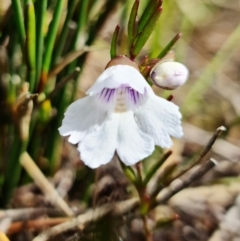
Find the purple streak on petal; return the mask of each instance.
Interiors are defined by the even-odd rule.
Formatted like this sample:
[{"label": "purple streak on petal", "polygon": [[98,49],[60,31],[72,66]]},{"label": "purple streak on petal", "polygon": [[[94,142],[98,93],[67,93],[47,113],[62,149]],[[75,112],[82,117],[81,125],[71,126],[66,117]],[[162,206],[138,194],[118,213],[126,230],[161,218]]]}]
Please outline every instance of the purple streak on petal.
[{"label": "purple streak on petal", "polygon": [[136,101],[138,104],[140,97],[139,99],[139,95],[138,91],[136,91],[134,90]]},{"label": "purple streak on petal", "polygon": [[107,95],[110,89],[107,89],[106,93],[105,94],[104,98],[108,96]]},{"label": "purple streak on petal", "polygon": [[139,92],[136,91],[137,97],[139,101],[140,95],[139,97]]},{"label": "purple streak on petal", "polygon": [[[101,92],[100,97],[105,96],[104,95],[104,93],[105,93],[107,89],[105,87]],[[105,97],[103,97],[103,98],[104,98]]]},{"label": "purple streak on petal", "polygon": [[108,96],[107,102],[109,102],[110,99],[113,94],[114,94],[115,90],[116,89],[111,89]]},{"label": "purple streak on petal", "polygon": [[136,101],[135,92],[132,88],[132,92],[135,105],[136,103]]},{"label": "purple streak on petal", "polygon": [[132,95],[131,88],[128,88],[129,96],[130,94],[131,101],[133,101],[133,96]]}]

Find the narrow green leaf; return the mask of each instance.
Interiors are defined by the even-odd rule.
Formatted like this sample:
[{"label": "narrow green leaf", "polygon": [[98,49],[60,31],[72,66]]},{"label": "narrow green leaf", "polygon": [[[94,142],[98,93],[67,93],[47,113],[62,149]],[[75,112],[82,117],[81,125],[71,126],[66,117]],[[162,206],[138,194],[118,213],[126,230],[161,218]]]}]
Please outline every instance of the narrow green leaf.
[{"label": "narrow green leaf", "polygon": [[164,57],[171,49],[179,39],[180,39],[181,35],[179,32],[167,45],[160,53],[157,58],[161,58],[160,59]]},{"label": "narrow green leaf", "polygon": [[88,15],[89,11],[88,13],[89,0],[81,0],[80,13],[78,21],[78,35],[86,26]]},{"label": "narrow green leaf", "polygon": [[66,43],[66,39],[68,34],[69,28],[69,24],[72,18],[76,5],[78,1],[79,0],[69,0],[68,3],[68,9],[66,18],[61,32],[57,42],[56,44],[56,48],[54,50],[51,66],[52,67],[56,65],[60,56],[62,56],[64,47]]},{"label": "narrow green leaf", "polygon": [[139,4],[139,0],[136,0],[133,5],[130,15],[128,23],[128,32],[129,44],[130,42],[129,46],[131,46],[134,42],[135,38],[137,35],[138,30],[137,29],[137,15]]},{"label": "narrow green leaf", "polygon": [[135,42],[135,44],[130,54],[130,58],[133,60],[139,53],[147,41],[153,31],[156,24],[159,18],[162,11],[162,9],[160,6],[159,8],[155,10],[155,11],[150,18],[146,24],[143,30],[138,36]]},{"label": "narrow green leaf", "polygon": [[152,197],[156,197],[161,190],[169,184],[169,181],[172,174],[176,168],[178,164],[178,162],[172,162],[165,166],[164,168],[158,175],[155,181],[155,183],[153,189],[151,191],[150,196]]},{"label": "narrow green leaf", "polygon": [[12,3],[14,14],[13,14],[15,18],[17,29],[18,33],[19,32],[21,44],[22,46],[23,47],[25,43],[26,34],[25,33],[24,22],[23,13],[21,5],[21,0],[12,0]]},{"label": "narrow green leaf", "polygon": [[121,26],[117,25],[113,34],[111,44],[110,53],[111,59],[115,58],[117,55],[117,41],[120,29],[120,27]]},{"label": "narrow green leaf", "polygon": [[132,167],[124,165],[121,161],[121,165],[124,173],[134,186],[135,184],[136,186],[137,180],[137,178],[132,168]]},{"label": "narrow green leaf", "polygon": [[[76,50],[78,47],[78,39],[82,37],[84,33],[84,29],[86,28],[87,18],[89,13],[88,8],[89,1],[87,0],[82,0],[80,3],[78,16],[76,33],[75,34],[74,38],[72,42],[72,46],[71,50]],[[72,72],[77,65],[77,61],[73,61],[69,66],[68,71],[68,73]],[[83,47],[82,45],[81,47]]]},{"label": "narrow green leaf", "polygon": [[162,1],[160,0],[149,0],[149,2],[142,15],[139,21],[138,28],[138,33],[141,33],[149,20],[154,13],[156,9],[160,7],[162,5]]},{"label": "narrow green leaf", "polygon": [[35,13],[34,6],[32,0],[27,0],[25,1],[26,5],[25,17],[26,35],[26,47],[25,45],[26,51],[26,58],[28,70],[27,73],[27,79],[29,83],[29,92],[33,92],[35,84],[36,64],[36,28]]},{"label": "narrow green leaf", "polygon": [[43,63],[41,77],[39,89],[39,91],[42,91],[44,87],[47,80],[47,77],[49,70],[51,62],[52,55],[54,44],[56,37],[58,28],[60,21],[61,16],[62,14],[65,1],[66,0],[58,0],[56,4],[55,10],[53,16],[53,18],[50,24],[49,30],[47,35],[46,44],[46,48],[43,59]]},{"label": "narrow green leaf", "polygon": [[144,182],[144,185],[148,185],[147,184],[151,179],[156,172],[158,171],[161,166],[168,158],[172,153],[171,149],[170,151],[166,152],[160,159],[153,164],[146,174],[146,175],[143,182]]},{"label": "narrow green leaf", "polygon": [[104,11],[100,14],[97,20],[93,26],[91,28],[89,32],[89,37],[86,43],[89,47],[92,44],[96,37],[99,31],[103,25],[106,21],[109,16],[112,12],[112,10],[116,8],[117,4],[121,1],[117,0],[113,1],[114,0],[107,0],[104,5],[103,7]]},{"label": "narrow green leaf", "polygon": [[14,190],[18,185],[20,178],[21,172],[21,168],[22,170],[19,160],[19,158],[22,152],[26,150],[28,142],[28,141],[21,141],[18,135],[16,135],[13,140],[12,146],[9,155],[7,169],[5,175],[5,177],[2,189],[2,193],[4,193],[3,197],[0,201],[0,206],[3,207],[7,205],[12,195]]},{"label": "narrow green leaf", "polygon": [[35,86],[38,85],[39,80],[42,66],[43,53],[44,37],[44,22],[46,14],[47,4],[47,0],[36,1],[36,8],[40,10],[36,16],[36,73]]},{"label": "narrow green leaf", "polygon": [[19,179],[20,171],[21,169],[19,161],[19,155],[21,147],[21,143],[20,139],[17,135],[13,138],[13,142],[11,144],[11,150],[8,157],[7,168],[4,176],[4,180],[2,188],[2,193],[4,193],[4,197],[0,199],[0,205],[1,207],[5,207],[11,197],[13,191],[16,187],[18,183]]}]

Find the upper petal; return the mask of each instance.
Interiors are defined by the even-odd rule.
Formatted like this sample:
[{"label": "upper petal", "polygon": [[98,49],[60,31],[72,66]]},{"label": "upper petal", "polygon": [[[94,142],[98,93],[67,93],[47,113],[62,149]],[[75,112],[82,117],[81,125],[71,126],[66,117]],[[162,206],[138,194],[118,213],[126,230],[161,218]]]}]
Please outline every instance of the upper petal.
[{"label": "upper petal", "polygon": [[96,168],[111,161],[112,158],[116,149],[117,143],[117,132],[119,119],[119,115],[113,114],[106,119],[101,126],[99,126],[82,139],[84,140],[79,143],[78,148],[82,160],[85,164],[91,168]]},{"label": "upper petal", "polygon": [[172,146],[172,141],[170,137],[171,136],[179,138],[183,135],[181,124],[181,114],[178,107],[174,104],[164,99],[157,96],[151,96],[142,106],[135,111],[135,115],[139,126],[143,131],[153,137],[155,144],[164,148],[168,148]]},{"label": "upper petal", "polygon": [[122,85],[127,85],[139,92],[139,93],[144,94],[145,90],[152,93],[152,90],[140,72],[133,67],[126,65],[116,65],[106,69],[98,78],[95,83],[87,92],[87,94],[92,95],[94,95],[100,92],[105,88],[113,89],[118,88]]},{"label": "upper petal", "polygon": [[140,161],[148,156],[153,152],[154,148],[154,142],[152,138],[151,137],[140,130],[134,118],[133,112],[129,111],[124,113],[119,114],[120,119],[119,122],[118,135],[117,152],[121,160],[122,161],[127,165],[132,165]]},{"label": "upper petal", "polygon": [[108,112],[104,108],[99,105],[97,98],[90,96],[88,96],[74,102],[70,105],[65,113],[65,116],[62,122],[62,126],[59,129],[59,131],[62,136],[66,136],[70,135],[69,140],[72,144],[76,144],[89,132],[93,129],[102,124],[106,117]]}]

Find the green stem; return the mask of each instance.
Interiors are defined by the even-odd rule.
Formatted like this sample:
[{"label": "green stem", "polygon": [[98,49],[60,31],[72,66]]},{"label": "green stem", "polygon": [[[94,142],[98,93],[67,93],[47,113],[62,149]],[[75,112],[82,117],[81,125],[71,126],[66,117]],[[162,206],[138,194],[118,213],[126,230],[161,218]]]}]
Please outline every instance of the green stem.
[{"label": "green stem", "polygon": [[67,14],[62,30],[58,39],[58,41],[55,49],[53,55],[52,63],[52,67],[56,65],[58,61],[58,58],[62,55],[64,48],[64,47],[66,43],[67,36],[69,29],[69,24],[72,18],[78,0],[69,0],[68,6],[68,10]]},{"label": "green stem", "polygon": [[19,182],[20,178],[21,170],[22,170],[21,166],[19,162],[19,158],[21,155],[26,149],[28,143],[29,142],[20,140],[19,136],[17,135],[16,135],[13,141],[8,162],[6,173],[4,180],[2,191],[3,195],[1,199],[0,205],[1,207],[5,207],[8,203],[12,195],[14,190],[17,186]]},{"label": "green stem", "polygon": [[46,13],[47,5],[47,0],[42,0],[36,2],[37,9],[39,9],[39,14],[36,15],[36,30],[37,28],[36,35],[36,73],[35,86],[37,86],[39,81],[42,66],[43,54],[44,36],[44,25]]},{"label": "green stem", "polygon": [[19,0],[12,0],[12,3],[14,14],[13,14],[15,18],[17,29],[17,30],[19,33],[21,44],[23,49],[25,42],[26,35],[25,33],[24,22],[23,13],[21,5],[21,1]]},{"label": "green stem", "polygon": [[60,20],[63,10],[65,0],[58,0],[57,2],[53,16],[53,19],[50,25],[46,41],[46,49],[43,58],[43,63],[41,77],[39,89],[39,91],[42,91],[43,90],[47,80],[47,76],[49,71],[51,62],[53,49],[55,41],[57,35],[57,31],[59,26]]},{"label": "green stem", "polygon": [[29,83],[29,91],[32,92],[34,91],[35,82],[36,66],[36,28],[35,13],[34,6],[32,0],[27,0],[25,1],[26,7],[25,21],[26,29],[26,57],[28,70],[27,73],[27,79]]},{"label": "green stem", "polygon": [[158,170],[161,166],[168,158],[172,153],[171,149],[170,151],[169,151],[162,156],[159,160],[154,163],[147,173],[145,178],[143,182],[145,186],[146,184],[147,186],[147,184],[151,179],[153,176]]}]

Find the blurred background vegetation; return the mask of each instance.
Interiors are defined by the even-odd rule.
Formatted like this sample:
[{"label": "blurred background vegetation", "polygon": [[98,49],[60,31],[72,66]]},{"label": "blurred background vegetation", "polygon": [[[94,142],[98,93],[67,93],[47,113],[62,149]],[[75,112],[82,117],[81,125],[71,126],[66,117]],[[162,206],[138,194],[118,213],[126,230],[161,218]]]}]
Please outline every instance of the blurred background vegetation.
[{"label": "blurred background vegetation", "polygon": [[[118,43],[118,53],[128,55],[127,22],[134,1],[108,0],[11,0],[0,0],[0,208],[17,207],[46,206],[44,199],[35,189],[20,189],[33,182],[20,163],[21,155],[26,151],[45,175],[59,183],[69,169],[71,184],[67,190],[69,203],[74,202],[80,209],[92,206],[95,172],[84,167],[75,148],[69,145],[58,133],[65,110],[73,100],[84,96],[85,92],[104,69],[110,58],[110,47],[112,34],[117,24],[121,26]],[[173,48],[176,54],[176,60],[186,65],[190,71],[190,76],[186,85],[174,91],[164,91],[153,87],[157,94],[166,97],[172,94],[174,97],[173,102],[180,106],[183,117],[183,124],[185,135],[183,139],[174,141],[173,154],[167,162],[183,163],[196,155],[209,139],[210,134],[223,124],[227,129],[213,148],[211,155],[220,161],[218,168],[195,184],[194,195],[201,197],[202,202],[211,206],[204,206],[206,212],[207,208],[214,206],[219,199],[225,199],[218,193],[221,192],[224,197],[228,194],[230,199],[217,205],[221,209],[216,216],[223,215],[222,210],[233,206],[240,189],[230,185],[239,184],[240,128],[240,44],[240,2],[223,0],[164,0],[163,11],[154,32],[137,59],[137,63],[146,53],[154,59],[178,32],[183,35]],[[193,207],[199,200],[184,202],[180,195],[179,200],[173,198],[172,205],[175,209],[186,214],[189,226],[175,226],[176,233],[184,233],[182,240],[208,240],[220,222],[217,218],[206,224],[206,217],[201,217],[202,224],[189,222],[189,217],[198,218],[193,215],[196,211]],[[205,182],[209,184],[221,182],[221,189],[215,193],[214,190],[208,191],[218,196],[209,205],[207,190],[196,192]],[[157,149],[150,158],[143,163],[145,169],[157,159],[162,150]],[[159,240],[179,240],[166,233]],[[140,0],[140,14],[147,4],[148,0]],[[192,206],[193,213],[187,213],[186,207]],[[199,230],[203,230],[204,235],[197,239]],[[187,193],[185,200],[193,196]],[[31,197],[23,194],[34,193]],[[196,235],[195,239],[190,235]]]}]

